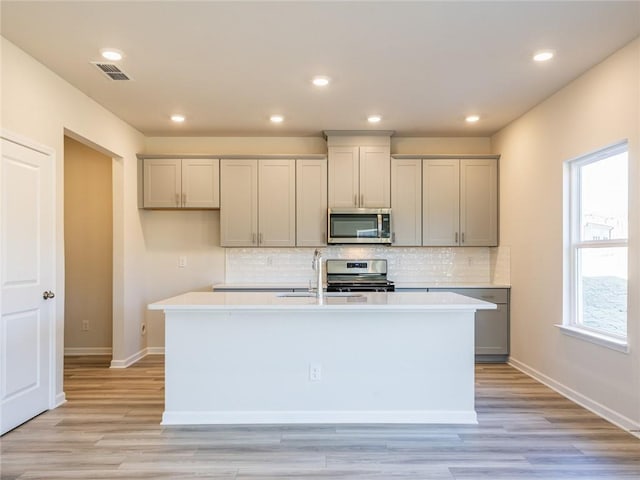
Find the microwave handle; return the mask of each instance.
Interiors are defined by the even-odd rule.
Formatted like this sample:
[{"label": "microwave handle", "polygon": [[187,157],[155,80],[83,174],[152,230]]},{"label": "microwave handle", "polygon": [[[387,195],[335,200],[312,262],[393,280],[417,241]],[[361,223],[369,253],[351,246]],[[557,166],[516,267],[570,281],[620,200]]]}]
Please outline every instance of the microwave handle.
[{"label": "microwave handle", "polygon": [[378,238],[382,238],[382,229],[383,225],[382,218],[382,214],[377,214],[377,236]]}]

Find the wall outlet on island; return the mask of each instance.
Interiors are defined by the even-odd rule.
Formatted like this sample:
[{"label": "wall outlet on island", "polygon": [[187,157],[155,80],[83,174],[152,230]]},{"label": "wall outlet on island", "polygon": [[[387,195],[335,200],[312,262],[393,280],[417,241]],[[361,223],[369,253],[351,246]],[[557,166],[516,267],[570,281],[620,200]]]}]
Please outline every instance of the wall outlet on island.
[{"label": "wall outlet on island", "polygon": [[82,325],[81,327],[82,331],[89,331],[89,322],[88,320],[84,320],[82,321]]},{"label": "wall outlet on island", "polygon": [[309,366],[309,381],[315,382],[319,382],[321,380],[322,374],[322,365],[319,363],[310,363]]},{"label": "wall outlet on island", "polygon": [[182,255],[183,256],[179,256],[178,263],[178,267],[181,268],[185,268],[187,264],[187,260],[186,256]]}]

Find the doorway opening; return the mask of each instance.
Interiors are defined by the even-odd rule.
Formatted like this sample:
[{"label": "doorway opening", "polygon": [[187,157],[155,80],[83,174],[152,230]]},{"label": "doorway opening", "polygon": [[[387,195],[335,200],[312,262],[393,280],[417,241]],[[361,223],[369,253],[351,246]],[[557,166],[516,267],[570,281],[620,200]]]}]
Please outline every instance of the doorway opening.
[{"label": "doorway opening", "polygon": [[112,158],[66,135],[64,141],[64,234],[65,266],[64,355],[112,355],[113,329],[113,199]]}]

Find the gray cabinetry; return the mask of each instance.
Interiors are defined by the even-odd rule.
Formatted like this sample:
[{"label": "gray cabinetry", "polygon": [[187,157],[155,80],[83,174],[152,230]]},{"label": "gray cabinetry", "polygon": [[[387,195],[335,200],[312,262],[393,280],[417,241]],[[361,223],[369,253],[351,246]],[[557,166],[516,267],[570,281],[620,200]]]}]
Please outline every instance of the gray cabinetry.
[{"label": "gray cabinetry", "polygon": [[429,288],[429,291],[448,291],[497,304],[497,310],[484,310],[476,312],[475,321],[475,353],[477,362],[503,362],[507,360],[509,353],[509,289],[505,288]]}]

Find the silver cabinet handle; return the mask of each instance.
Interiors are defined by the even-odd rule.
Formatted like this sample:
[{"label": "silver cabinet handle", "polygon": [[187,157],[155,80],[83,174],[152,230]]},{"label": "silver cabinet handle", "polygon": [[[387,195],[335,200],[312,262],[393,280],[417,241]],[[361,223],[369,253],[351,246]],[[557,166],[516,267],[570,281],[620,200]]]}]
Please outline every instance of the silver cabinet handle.
[{"label": "silver cabinet handle", "polygon": [[259,233],[258,240],[258,244],[262,244],[263,240],[263,234],[261,233]]},{"label": "silver cabinet handle", "polygon": [[465,242],[465,235],[463,231],[461,234],[461,243],[464,244]]},{"label": "silver cabinet handle", "polygon": [[396,234],[394,231],[392,234],[392,243],[395,243],[396,239]]},{"label": "silver cabinet handle", "polygon": [[457,245],[458,241],[458,232],[455,232],[455,238],[454,243],[456,243]]},{"label": "silver cabinet handle", "polygon": [[47,291],[43,292],[43,298],[44,300],[51,299],[55,297],[55,294],[51,291]]},{"label": "silver cabinet handle", "polygon": [[185,206],[186,206],[187,201],[187,197],[186,193],[183,193],[182,196],[182,205]]},{"label": "silver cabinet handle", "polygon": [[180,194],[176,193],[175,196],[175,198],[176,206],[178,206],[179,208],[180,204]]},{"label": "silver cabinet handle", "polygon": [[354,206],[357,207],[358,207],[358,195],[356,194],[354,194]]}]

